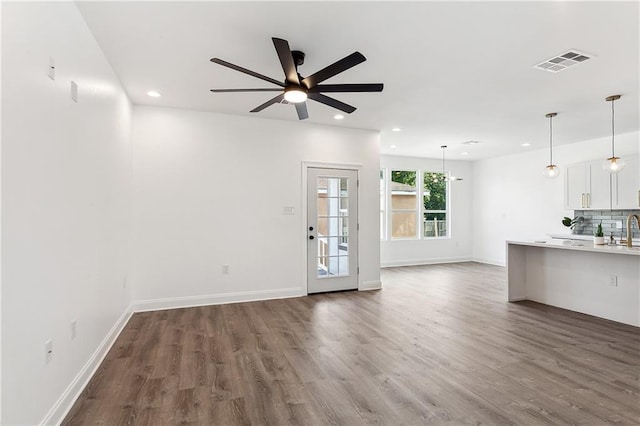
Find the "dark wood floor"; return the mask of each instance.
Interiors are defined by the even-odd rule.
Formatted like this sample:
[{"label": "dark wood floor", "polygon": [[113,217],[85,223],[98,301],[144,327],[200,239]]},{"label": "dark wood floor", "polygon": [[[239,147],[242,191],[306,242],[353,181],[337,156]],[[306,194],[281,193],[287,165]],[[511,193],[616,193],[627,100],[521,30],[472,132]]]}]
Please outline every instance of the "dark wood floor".
[{"label": "dark wood floor", "polygon": [[196,424],[314,425],[379,423],[392,425],[451,424],[640,424],[640,329],[530,302],[511,304],[504,301],[505,268],[469,263],[384,269],[383,291],[336,293],[291,299],[172,310],[135,314],[96,374],[66,418],[63,424],[119,424],[154,425],[191,423]]}]

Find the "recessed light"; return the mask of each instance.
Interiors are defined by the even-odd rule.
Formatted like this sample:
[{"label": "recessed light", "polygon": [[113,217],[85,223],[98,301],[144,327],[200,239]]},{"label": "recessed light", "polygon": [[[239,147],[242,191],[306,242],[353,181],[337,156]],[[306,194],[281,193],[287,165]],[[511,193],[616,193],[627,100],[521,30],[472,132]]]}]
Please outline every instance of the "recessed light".
[{"label": "recessed light", "polygon": [[162,95],[158,92],[152,90],[147,92],[147,95],[151,97],[155,97],[156,98],[161,96]]},{"label": "recessed light", "polygon": [[391,150],[392,149],[396,149],[398,147],[395,145],[390,145]]},{"label": "recessed light", "polygon": [[468,152],[462,152],[461,155],[468,155]]},{"label": "recessed light", "polygon": [[526,147],[530,146],[532,144],[528,143],[522,143],[521,146]]},{"label": "recessed light", "polygon": [[396,127],[395,127],[391,129],[393,132],[399,132],[403,129]]},{"label": "recessed light", "polygon": [[345,118],[344,115],[340,114],[335,114],[333,118],[337,120],[341,120]]}]

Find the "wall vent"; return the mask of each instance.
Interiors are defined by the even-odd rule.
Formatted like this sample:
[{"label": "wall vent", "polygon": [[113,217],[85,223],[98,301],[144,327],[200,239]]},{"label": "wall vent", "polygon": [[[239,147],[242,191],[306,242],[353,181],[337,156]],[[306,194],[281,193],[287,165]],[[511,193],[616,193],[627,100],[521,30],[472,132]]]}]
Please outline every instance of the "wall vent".
[{"label": "wall vent", "polygon": [[553,57],[538,64],[534,65],[534,68],[554,73],[559,72],[592,58],[593,56],[577,50],[569,50],[569,51]]}]

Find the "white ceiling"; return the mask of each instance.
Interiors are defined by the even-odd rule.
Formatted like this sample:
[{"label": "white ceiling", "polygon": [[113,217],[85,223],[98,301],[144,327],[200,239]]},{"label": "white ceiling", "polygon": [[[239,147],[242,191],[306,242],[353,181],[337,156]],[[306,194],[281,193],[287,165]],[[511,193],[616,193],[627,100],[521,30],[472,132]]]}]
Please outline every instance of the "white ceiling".
[{"label": "white ceiling", "polygon": [[[616,104],[616,134],[639,130],[639,2],[193,2],[150,2],[77,2],[81,12],[134,103],[201,110],[285,120],[298,120],[293,105],[274,105],[255,115],[248,112],[276,94],[268,93],[211,94],[209,88],[271,87],[268,83],[212,63],[208,59],[217,57],[279,80],[285,79],[270,37],[288,39],[292,49],[306,52],[306,61],[299,71],[304,77],[357,50],[367,56],[367,61],[324,83],[384,82],[383,93],[335,94],[336,98],[359,108],[340,122],[332,118],[338,111],[318,103],[308,101],[309,122],[382,131],[381,151],[388,154],[440,157],[440,145],[448,144],[447,158],[472,160],[548,146],[548,112],[560,113],[554,121],[554,143],[563,144],[610,135],[610,104],[603,99],[610,94],[624,95]],[[573,48],[594,55],[591,60],[556,74],[534,69],[532,65]],[[145,92],[153,89],[162,93],[162,98],[149,98]],[[460,143],[471,139],[483,142],[468,147]],[[402,132],[390,132],[393,127],[402,127]],[[520,146],[528,141],[530,148]]]}]

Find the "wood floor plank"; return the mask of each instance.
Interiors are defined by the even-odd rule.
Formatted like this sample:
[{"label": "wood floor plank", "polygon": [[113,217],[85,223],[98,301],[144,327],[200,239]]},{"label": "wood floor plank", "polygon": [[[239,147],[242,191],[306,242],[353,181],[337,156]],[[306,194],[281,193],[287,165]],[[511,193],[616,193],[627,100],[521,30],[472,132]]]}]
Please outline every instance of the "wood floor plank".
[{"label": "wood floor plank", "polygon": [[638,328],[531,302],[506,303],[505,268],[473,263],[387,268],[381,272],[385,288],[379,291],[320,294],[307,297],[141,313],[134,314],[98,370],[65,419],[63,425],[105,424],[158,425],[190,424],[203,425],[358,425],[362,424],[423,425],[509,424],[522,425],[607,424],[640,425],[640,332]]}]

